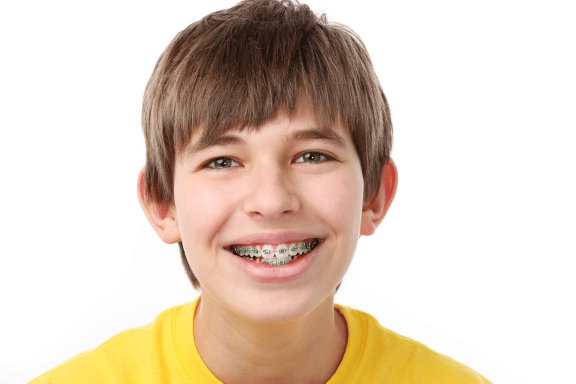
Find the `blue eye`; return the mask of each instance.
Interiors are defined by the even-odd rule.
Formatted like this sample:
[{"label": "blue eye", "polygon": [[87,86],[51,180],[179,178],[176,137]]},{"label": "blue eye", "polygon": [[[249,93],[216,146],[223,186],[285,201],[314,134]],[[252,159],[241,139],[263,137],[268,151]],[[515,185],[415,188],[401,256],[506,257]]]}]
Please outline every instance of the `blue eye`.
[{"label": "blue eye", "polygon": [[239,163],[232,159],[228,157],[221,157],[212,160],[205,164],[203,168],[210,168],[215,170],[219,170],[229,168],[236,166],[239,166]]},{"label": "blue eye", "polygon": [[324,162],[330,160],[332,160],[332,158],[321,153],[317,152],[307,152],[298,157],[299,158],[295,160],[295,162],[308,163],[319,163]]}]

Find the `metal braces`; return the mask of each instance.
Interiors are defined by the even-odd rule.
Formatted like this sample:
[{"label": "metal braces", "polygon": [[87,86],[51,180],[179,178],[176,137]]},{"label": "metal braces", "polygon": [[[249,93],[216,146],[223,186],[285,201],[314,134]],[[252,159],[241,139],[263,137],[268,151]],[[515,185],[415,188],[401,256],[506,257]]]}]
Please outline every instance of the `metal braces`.
[{"label": "metal braces", "polygon": [[[253,253],[256,255],[260,254],[258,248],[243,247],[241,248],[234,248],[234,253],[238,255],[246,252]],[[265,254],[278,253],[282,254],[288,252],[289,248],[282,248],[275,251],[268,249],[261,251]],[[313,245],[317,243],[317,241],[312,242],[302,243],[299,248],[303,250],[307,249],[311,249]],[[290,249],[294,252],[298,250],[298,247],[295,246]]]}]

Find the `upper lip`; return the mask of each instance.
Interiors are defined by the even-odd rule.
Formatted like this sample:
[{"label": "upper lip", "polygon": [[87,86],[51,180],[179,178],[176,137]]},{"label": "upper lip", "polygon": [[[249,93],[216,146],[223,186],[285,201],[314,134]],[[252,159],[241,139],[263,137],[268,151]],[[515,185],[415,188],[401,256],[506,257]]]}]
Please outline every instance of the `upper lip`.
[{"label": "upper lip", "polygon": [[236,239],[229,243],[227,247],[240,244],[255,244],[259,243],[266,244],[279,244],[292,242],[296,241],[300,241],[305,239],[316,238],[322,238],[316,234],[299,232],[280,232],[278,233],[262,233],[247,235]]}]

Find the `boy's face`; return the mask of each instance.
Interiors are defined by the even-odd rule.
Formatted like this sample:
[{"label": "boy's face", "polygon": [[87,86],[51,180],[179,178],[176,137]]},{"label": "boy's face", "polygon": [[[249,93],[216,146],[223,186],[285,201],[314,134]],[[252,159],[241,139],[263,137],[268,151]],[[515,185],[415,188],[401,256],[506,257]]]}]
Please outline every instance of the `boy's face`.
[{"label": "boy's face", "polygon": [[[265,323],[286,321],[298,318],[310,312],[331,296],[347,270],[354,254],[361,231],[362,220],[366,220],[363,210],[363,179],[360,162],[349,134],[340,125],[332,128],[335,140],[322,139],[311,133],[316,126],[312,112],[305,112],[290,120],[284,114],[264,125],[257,131],[230,131],[208,148],[196,148],[200,135],[196,134],[175,167],[173,211],[189,263],[200,283],[203,295],[208,294],[223,306],[246,318]],[[317,237],[321,241],[312,251],[287,265],[271,266],[237,256],[229,250],[233,244],[271,245],[289,244]]]}]

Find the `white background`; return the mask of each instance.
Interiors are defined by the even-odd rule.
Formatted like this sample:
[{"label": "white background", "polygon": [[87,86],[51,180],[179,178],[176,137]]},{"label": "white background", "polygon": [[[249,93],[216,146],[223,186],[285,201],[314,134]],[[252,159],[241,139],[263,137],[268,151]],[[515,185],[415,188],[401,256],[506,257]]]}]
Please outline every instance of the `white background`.
[{"label": "white background", "polygon": [[[329,20],[342,21],[360,34],[367,46],[392,109],[395,132],[393,155],[400,173],[396,200],[375,236],[361,240],[355,259],[335,300],[373,314],[384,326],[419,341],[475,369],[495,383],[573,383],[576,334],[574,330],[576,195],[574,147],[576,143],[575,13],[569,1],[399,1],[327,1],[308,1],[314,10],[327,12]],[[209,12],[234,5],[233,1],[105,1],[96,2],[40,1],[5,2],[0,11],[1,200],[0,263],[0,383],[22,383],[123,330],[152,321],[162,310],[196,298],[180,263],[177,246],[163,245],[146,221],[136,199],[136,176],[144,161],[144,142],[140,129],[140,110],[143,91],[157,58],[176,33]]]}]

